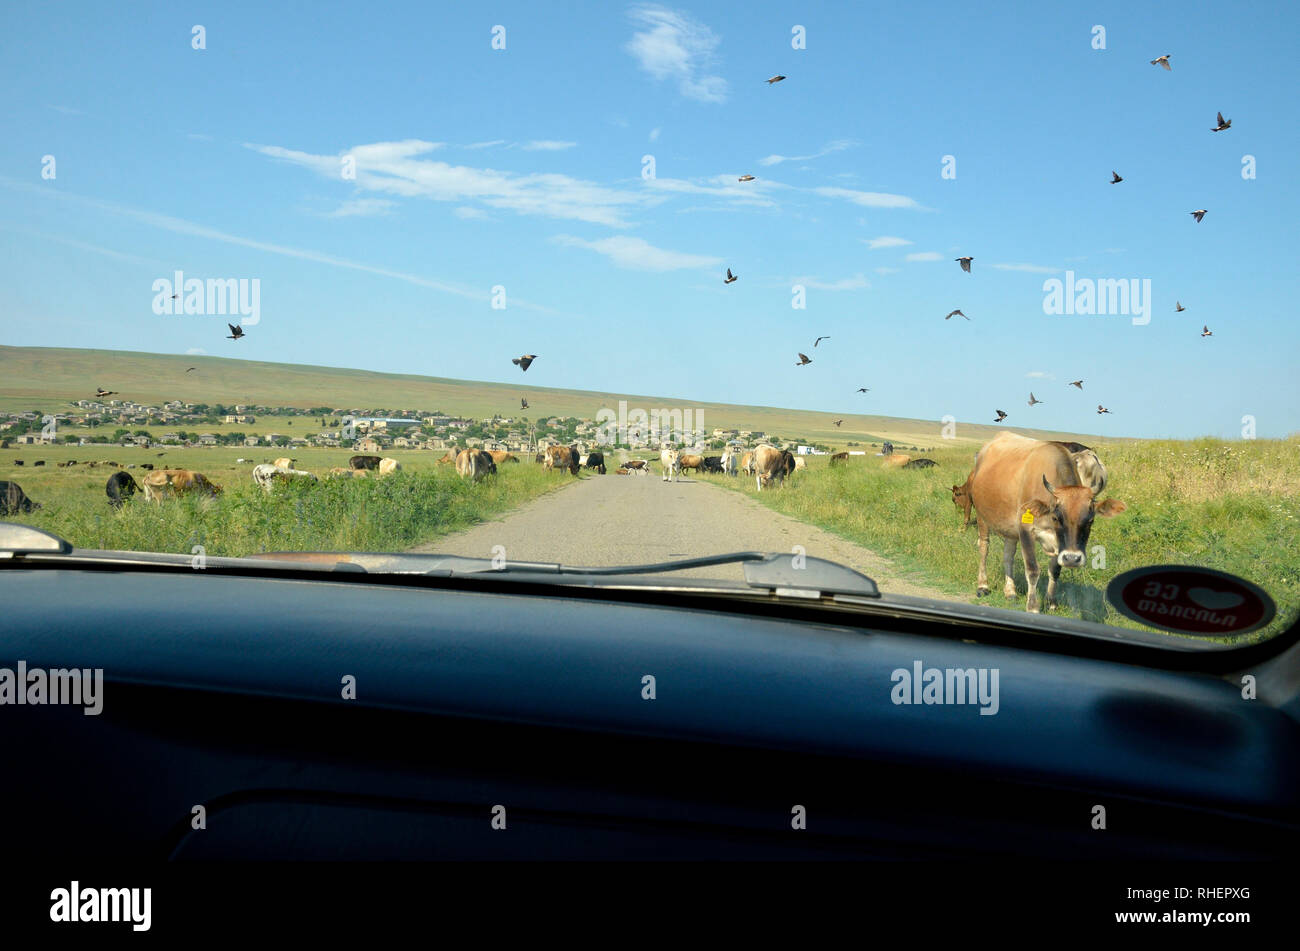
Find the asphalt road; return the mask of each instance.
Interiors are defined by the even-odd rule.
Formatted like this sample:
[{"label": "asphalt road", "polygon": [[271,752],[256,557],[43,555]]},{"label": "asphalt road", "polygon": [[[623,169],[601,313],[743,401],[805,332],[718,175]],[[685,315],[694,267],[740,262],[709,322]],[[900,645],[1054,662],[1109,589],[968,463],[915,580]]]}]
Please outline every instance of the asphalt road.
[{"label": "asphalt road", "polygon": [[[504,546],[507,561],[538,561],[590,566],[648,563],[746,550],[789,553],[795,545],[803,546],[806,555],[828,559],[849,566],[874,579],[884,592],[942,598],[944,594],[906,579],[887,558],[830,533],[775,512],[741,493],[689,478],[665,484],[659,474],[616,476],[611,469],[608,475],[586,474],[580,481],[566,473],[554,472],[554,478],[572,483],[494,519],[413,550],[490,558],[496,545]],[[740,564],[687,570],[673,575],[744,580]],[[795,486],[771,491],[799,491]]]}]

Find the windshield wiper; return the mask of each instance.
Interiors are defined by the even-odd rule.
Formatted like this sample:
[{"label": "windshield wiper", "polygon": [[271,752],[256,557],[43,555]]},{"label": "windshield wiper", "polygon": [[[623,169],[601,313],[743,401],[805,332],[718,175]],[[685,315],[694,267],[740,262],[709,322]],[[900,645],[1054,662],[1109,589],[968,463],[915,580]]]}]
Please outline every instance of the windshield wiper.
[{"label": "windshield wiper", "polygon": [[[881,594],[874,580],[839,563],[806,555],[747,551],[647,564],[611,566],[574,566],[557,563],[511,561],[430,553],[300,552],[261,553],[242,557],[206,556],[205,565],[211,569],[261,567],[301,570],[304,564],[335,572],[340,571],[383,575],[406,574],[448,578],[492,577],[609,587],[611,577],[648,577],[699,568],[742,563],[747,587],[767,590],[776,596],[815,599],[834,594],[880,599]],[[191,556],[177,553],[117,552],[74,549],[68,542],[50,533],[29,526],[0,522],[0,559],[27,560],[44,556],[102,562],[194,565]],[[692,587],[712,587],[716,580],[692,578]]]}]

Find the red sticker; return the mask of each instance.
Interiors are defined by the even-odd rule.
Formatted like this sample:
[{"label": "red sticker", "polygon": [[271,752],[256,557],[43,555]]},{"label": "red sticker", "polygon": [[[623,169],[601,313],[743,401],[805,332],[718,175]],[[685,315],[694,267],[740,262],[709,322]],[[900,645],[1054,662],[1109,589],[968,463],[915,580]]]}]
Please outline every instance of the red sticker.
[{"label": "red sticker", "polygon": [[1106,599],[1120,613],[1143,624],[1185,634],[1212,636],[1244,633],[1267,625],[1276,615],[1276,604],[1263,589],[1239,577],[1213,569],[1182,565],[1164,565],[1134,569],[1118,575],[1107,586]]}]

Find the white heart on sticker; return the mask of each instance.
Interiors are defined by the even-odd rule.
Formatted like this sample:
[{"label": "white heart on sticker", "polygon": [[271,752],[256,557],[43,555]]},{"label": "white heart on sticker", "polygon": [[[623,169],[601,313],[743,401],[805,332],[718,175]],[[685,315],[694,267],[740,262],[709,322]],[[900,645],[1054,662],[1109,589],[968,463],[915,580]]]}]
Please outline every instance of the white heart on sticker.
[{"label": "white heart on sticker", "polygon": [[1245,601],[1243,596],[1235,593],[1216,591],[1212,589],[1198,587],[1189,589],[1186,593],[1190,599],[1202,608],[1213,610],[1224,610],[1236,607]]}]

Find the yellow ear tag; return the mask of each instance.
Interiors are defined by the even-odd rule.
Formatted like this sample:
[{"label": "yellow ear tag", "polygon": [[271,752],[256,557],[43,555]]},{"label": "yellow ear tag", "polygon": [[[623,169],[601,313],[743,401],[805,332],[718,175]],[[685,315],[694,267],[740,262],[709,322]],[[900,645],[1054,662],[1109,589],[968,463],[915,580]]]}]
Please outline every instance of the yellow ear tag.
[{"label": "yellow ear tag", "polygon": [[1021,515],[1021,523],[1027,525],[1032,525],[1034,521],[1033,514],[1028,509]]}]

